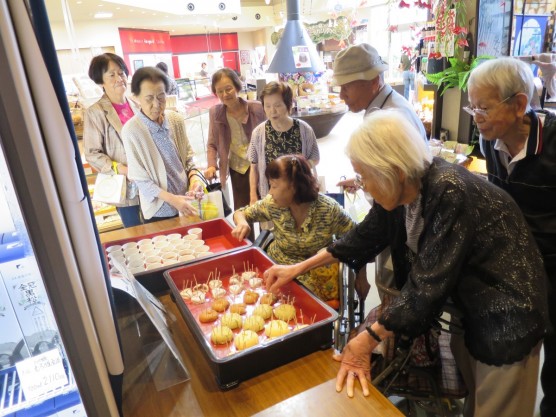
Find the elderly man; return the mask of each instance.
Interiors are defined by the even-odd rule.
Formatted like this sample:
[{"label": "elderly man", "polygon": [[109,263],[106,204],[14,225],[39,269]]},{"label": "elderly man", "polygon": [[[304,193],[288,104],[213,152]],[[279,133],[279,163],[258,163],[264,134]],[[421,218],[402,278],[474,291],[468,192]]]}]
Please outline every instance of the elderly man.
[{"label": "elderly man", "polygon": [[[418,130],[421,137],[426,141],[427,137],[424,126],[409,102],[384,81],[384,72],[388,69],[388,65],[383,61],[375,48],[368,44],[364,43],[352,46],[339,52],[335,59],[333,68],[334,72],[332,82],[341,87],[340,96],[345,102],[351,112],[355,113],[365,110],[365,117],[378,110],[394,108],[402,111],[407,120]],[[394,277],[390,260],[390,251],[387,247],[376,259],[376,280],[387,286],[392,285]],[[337,184],[353,191],[357,188],[353,179],[348,179]]]},{"label": "elderly man", "polygon": [[[479,130],[481,149],[486,158],[489,181],[504,189],[514,198],[524,215],[542,254],[549,281],[549,312],[552,325],[556,325],[556,297],[554,292],[556,283],[556,117],[553,113],[531,110],[530,103],[534,89],[532,69],[524,62],[511,58],[499,58],[484,62],[472,72],[468,82],[470,106],[463,109],[473,116]],[[556,416],[556,336],[553,330],[544,340],[544,361],[541,378],[544,395],[540,408],[542,417]]]},{"label": "elderly man", "polygon": [[340,96],[346,103],[350,111],[355,113],[365,110],[365,117],[376,110],[394,108],[402,111],[407,119],[419,132],[425,141],[426,135],[424,127],[413,108],[407,100],[384,81],[384,71],[388,70],[388,65],[383,62],[376,49],[368,44],[364,43],[359,45],[354,45],[339,52],[336,57],[333,68],[334,72],[332,82],[341,87]]}]

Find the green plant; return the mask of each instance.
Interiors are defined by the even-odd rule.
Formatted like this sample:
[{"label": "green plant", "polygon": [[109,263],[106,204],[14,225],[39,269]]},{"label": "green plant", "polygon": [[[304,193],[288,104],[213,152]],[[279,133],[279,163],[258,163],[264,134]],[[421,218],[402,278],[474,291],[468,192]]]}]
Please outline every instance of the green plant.
[{"label": "green plant", "polygon": [[463,91],[467,91],[467,83],[472,70],[476,68],[482,61],[494,58],[493,56],[487,55],[482,55],[475,58],[469,63],[466,62],[458,58],[453,57],[448,59],[450,66],[442,71],[432,74],[426,74],[426,79],[439,87],[443,87],[440,93],[442,96],[448,88],[457,87]]}]

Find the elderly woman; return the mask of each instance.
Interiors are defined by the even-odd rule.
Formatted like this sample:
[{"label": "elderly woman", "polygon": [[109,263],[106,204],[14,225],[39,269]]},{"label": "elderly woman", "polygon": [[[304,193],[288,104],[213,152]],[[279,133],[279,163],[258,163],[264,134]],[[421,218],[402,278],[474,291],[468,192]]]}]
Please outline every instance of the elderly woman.
[{"label": "elderly woman", "polygon": [[234,204],[236,210],[249,204],[249,175],[250,163],[247,157],[247,153],[253,129],[265,119],[264,111],[260,102],[256,101],[246,101],[239,97],[238,93],[242,90],[242,83],[235,71],[228,68],[221,68],[213,74],[211,87],[214,94],[220,99],[221,103],[212,107],[209,112],[209,129],[207,147],[208,169],[204,172],[208,180],[214,178],[218,167],[221,183],[224,188],[229,174],[231,180]]},{"label": "elderly woman", "polygon": [[[556,114],[544,111],[532,111],[529,105],[534,92],[533,75],[529,65],[512,58],[499,58],[484,62],[472,72],[468,82],[470,107],[464,109],[472,115],[480,133],[480,147],[486,158],[489,181],[504,189],[514,198],[524,215],[542,254],[549,281],[549,311],[552,324],[556,325],[556,308],[554,290],[556,283]],[[545,393],[540,408],[543,417],[556,415],[556,335],[552,331],[544,338],[544,359],[540,382]]]},{"label": "elderly woman", "polygon": [[382,340],[395,334],[415,337],[427,331],[449,297],[462,312],[464,336],[455,340],[452,349],[463,352],[455,357],[469,390],[465,416],[532,416],[535,402],[540,343],[548,327],[545,271],[540,254],[520,211],[508,194],[461,167],[431,156],[424,142],[417,139],[419,134],[401,114],[395,111],[374,112],[352,136],[346,149],[361,186],[374,197],[374,205],[364,220],[325,251],[296,265],[273,267],[265,272],[268,289],[273,290],[310,269],[338,259],[357,268],[374,257],[387,245],[391,247],[396,282],[401,294],[383,309],[377,321],[350,341],[338,359],[343,361],[335,385],[340,392],[346,377],[348,395],[352,396],[354,381],[358,378],[367,396],[371,352]]},{"label": "elderly woman", "polygon": [[[122,58],[112,53],[105,53],[92,59],[89,69],[89,77],[103,89],[104,95],[84,112],[84,130],[83,134],[85,159],[96,171],[106,174],[120,174],[128,176],[128,164],[121,135],[122,126],[139,111],[134,103],[126,98],[128,69]],[[115,207],[125,227],[132,227],[142,223],[136,185],[128,179],[126,200],[124,205]]]},{"label": "elderly woman", "polygon": [[129,178],[135,181],[139,189],[141,207],[146,223],[176,217],[180,212],[189,215],[198,214],[191,202],[194,198],[189,195],[188,188],[194,193],[200,190],[200,186],[189,180],[190,170],[195,167],[193,162],[194,154],[187,138],[184,119],[177,112],[165,111],[166,92],[168,88],[168,79],[162,71],[153,67],[143,67],[136,71],[132,78],[131,91],[140,103],[141,111],[125,125],[122,134],[129,163]]},{"label": "elderly woman", "polygon": [[263,198],[268,193],[269,187],[265,175],[267,164],[281,155],[294,154],[302,154],[308,161],[313,169],[318,163],[320,157],[315,134],[312,129],[305,121],[294,119],[290,116],[293,100],[293,94],[289,84],[280,82],[270,82],[264,87],[260,98],[268,120],[257,126],[253,132],[248,152],[248,158],[251,163],[250,178],[250,203],[254,204],[259,198]]},{"label": "elderly woman", "polygon": [[[313,255],[331,243],[334,235],[342,235],[354,227],[354,223],[345,210],[334,200],[318,192],[318,182],[312,174],[309,162],[301,155],[285,155],[271,161],[267,167],[266,172],[270,186],[268,195],[251,206],[242,208],[234,213],[235,228],[231,234],[241,240],[250,232],[249,222],[273,221],[275,239],[268,248],[268,253],[276,262],[288,264],[299,262]],[[318,270],[313,273],[300,276],[299,280],[319,297],[325,301],[338,299],[337,276],[325,282],[318,282]],[[365,275],[359,277],[357,285],[358,292],[364,299],[369,289]]]}]

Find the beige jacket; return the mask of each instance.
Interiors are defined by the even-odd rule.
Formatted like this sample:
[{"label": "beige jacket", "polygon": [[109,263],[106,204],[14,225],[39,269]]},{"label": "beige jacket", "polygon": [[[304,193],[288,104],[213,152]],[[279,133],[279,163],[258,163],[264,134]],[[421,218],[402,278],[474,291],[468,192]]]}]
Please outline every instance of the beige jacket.
[{"label": "beige jacket", "polygon": [[[84,123],[83,140],[85,159],[96,171],[107,174],[115,173],[112,169],[112,162],[114,161],[121,164],[128,165],[123,143],[121,136],[122,124],[111,102],[107,96],[103,95],[100,99],[86,110],[84,114]],[[126,203],[122,206],[131,206],[139,204],[136,186],[127,180],[127,198]],[[140,111],[133,101],[127,100],[135,114]]]}]

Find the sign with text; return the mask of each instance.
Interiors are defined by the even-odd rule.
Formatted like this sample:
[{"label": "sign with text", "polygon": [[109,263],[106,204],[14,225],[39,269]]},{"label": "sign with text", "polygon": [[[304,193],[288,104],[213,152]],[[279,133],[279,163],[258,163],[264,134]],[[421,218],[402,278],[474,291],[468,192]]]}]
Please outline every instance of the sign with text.
[{"label": "sign with text", "polygon": [[57,348],[16,363],[16,367],[21,384],[22,389],[27,400],[29,400],[59,389],[68,384],[68,379],[63,364],[63,360],[59,350]]},{"label": "sign with text", "polygon": [[122,48],[124,54],[143,53],[171,53],[172,51],[169,32],[160,31],[125,29],[120,28],[119,31]]}]

